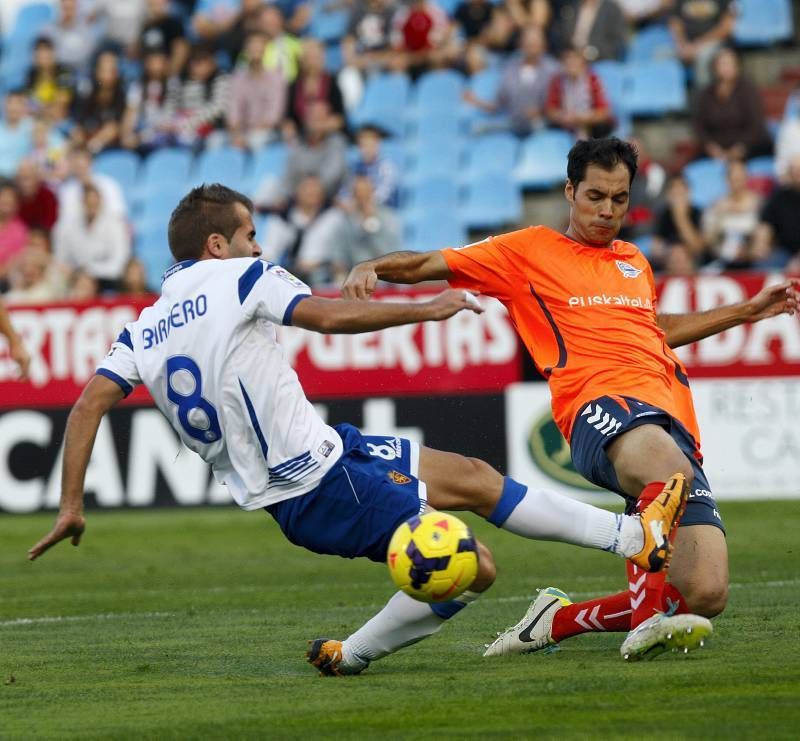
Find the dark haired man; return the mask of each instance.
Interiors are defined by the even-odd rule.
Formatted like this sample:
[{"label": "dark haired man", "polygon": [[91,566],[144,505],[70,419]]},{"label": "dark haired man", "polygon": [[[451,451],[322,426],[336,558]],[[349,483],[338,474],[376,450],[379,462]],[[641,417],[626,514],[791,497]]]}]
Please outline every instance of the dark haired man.
[{"label": "dark haired man", "polygon": [[[395,253],[355,266],[344,285],[344,296],[367,299],[379,279],[401,283],[438,280],[496,297],[507,307],[523,342],[550,386],[554,419],[571,446],[574,465],[587,479],[626,498],[631,508],[642,506],[683,478],[692,492],[676,538],[668,585],[663,574],[646,575],[630,565],[629,591],[572,606],[558,590],[543,590],[521,621],[489,646],[486,655],[530,652],[588,630],[630,631],[621,649],[626,660],[651,656],[671,646],[676,629],[694,634],[681,648],[696,648],[712,625],[689,612],[712,618],[725,608],[728,582],[727,552],[722,522],[701,466],[697,424],[685,369],[671,348],[694,342],[734,326],[798,310],[798,283],[789,281],[767,288],[746,302],[701,313],[682,315],[656,314],[655,284],[650,266],[635,245],[616,239],[628,207],[630,186],[637,169],[637,154],[631,145],[613,138],[578,141],[569,154],[565,195],[570,207],[569,227],[564,235],[541,225],[490,238],[465,248],[419,253]],[[581,618],[591,614],[591,624]]]},{"label": "dark haired man", "polygon": [[[28,552],[32,560],[66,537],[77,546],[84,531],[83,480],[101,416],[142,382],[187,446],[202,456],[244,510],[267,509],[291,541],[318,553],[385,561],[388,543],[396,527],[425,508],[470,510],[519,535],[604,549],[632,558],[644,568],[660,569],[669,557],[667,535],[685,500],[680,491],[670,492],[639,518],[616,515],[545,492],[535,491],[501,475],[484,462],[423,447],[396,437],[367,437],[350,425],[329,426],[315,413],[277,341],[275,325],[293,325],[320,332],[362,332],[414,322],[445,319],[464,309],[482,311],[468,290],[448,290],[424,303],[361,302],[312,296],[308,287],[281,267],[260,260],[261,249],[255,239],[250,200],[220,184],[195,188],[178,205],[170,218],[168,240],[177,263],[165,275],[160,299],[125,328],[70,413],[66,431],[60,512],[53,530]],[[308,660],[327,674],[358,673],[374,660],[435,633],[448,620],[493,583],[495,571],[491,553],[479,543],[480,570],[471,590],[450,601],[429,606],[399,591],[381,611],[345,641],[316,639],[309,650]]]}]

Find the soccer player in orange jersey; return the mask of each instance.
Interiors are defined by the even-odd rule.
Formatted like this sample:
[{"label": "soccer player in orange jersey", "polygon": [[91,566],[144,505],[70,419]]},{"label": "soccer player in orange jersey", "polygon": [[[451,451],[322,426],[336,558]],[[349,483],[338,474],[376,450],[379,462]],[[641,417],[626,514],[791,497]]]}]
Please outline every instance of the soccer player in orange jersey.
[{"label": "soccer player in orange jersey", "polygon": [[650,657],[670,648],[695,649],[712,629],[708,620],[725,608],[728,586],[727,549],[723,524],[702,467],[699,432],[685,369],[672,349],[739,325],[798,310],[798,283],[789,281],[765,289],[748,301],[700,313],[673,315],[657,313],[655,285],[651,267],[635,245],[616,239],[629,205],[630,186],[638,168],[635,148],[615,138],[578,141],[569,154],[565,195],[570,207],[569,227],[564,234],[544,226],[529,227],[459,248],[419,253],[399,252],[356,265],[342,288],[346,297],[368,299],[379,279],[403,284],[445,279],[454,287],[476,290],[499,299],[507,308],[518,333],[550,387],[554,419],[571,446],[574,465],[589,481],[625,496],[631,510],[642,507],[668,489],[683,485],[689,488],[688,506],[674,533],[674,551],[667,584],[664,573],[648,575],[634,567],[628,568],[629,588],[622,593],[572,605],[564,593],[552,588],[541,591],[522,620],[488,647],[487,655],[530,652],[585,631],[629,631],[621,652],[627,660]]}]

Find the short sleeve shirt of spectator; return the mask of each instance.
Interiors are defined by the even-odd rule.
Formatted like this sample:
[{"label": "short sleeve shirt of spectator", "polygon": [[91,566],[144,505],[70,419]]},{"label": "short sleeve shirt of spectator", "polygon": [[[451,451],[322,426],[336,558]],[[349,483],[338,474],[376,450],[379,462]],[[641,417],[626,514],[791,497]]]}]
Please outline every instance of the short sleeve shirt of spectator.
[{"label": "short sleeve shirt of spectator", "polygon": [[718,25],[724,14],[733,8],[732,0],[678,0],[675,6],[674,14],[683,21],[687,37],[691,40],[697,39]]},{"label": "short sleeve shirt of spectator", "polygon": [[177,18],[170,16],[157,21],[152,21],[148,23],[143,27],[141,35],[141,46],[143,51],[162,51],[167,54],[170,54],[172,45],[175,40],[185,36],[182,24]]}]

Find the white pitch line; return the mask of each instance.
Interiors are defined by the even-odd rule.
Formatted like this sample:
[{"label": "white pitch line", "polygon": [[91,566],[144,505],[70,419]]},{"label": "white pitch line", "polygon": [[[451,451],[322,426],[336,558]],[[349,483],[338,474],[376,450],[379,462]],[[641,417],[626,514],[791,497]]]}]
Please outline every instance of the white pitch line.
[{"label": "white pitch line", "polygon": [[67,622],[73,622],[107,620],[135,618],[143,618],[148,619],[157,618],[176,617],[179,613],[169,612],[143,612],[139,613],[109,613],[71,616],[48,616],[32,618],[21,618],[3,621],[0,621],[0,628],[27,625],[34,625]]},{"label": "white pitch line", "polygon": [[[123,619],[152,619],[178,617],[181,613],[175,612],[130,612],[126,613],[106,613],[70,616],[46,616],[30,618],[22,618],[0,621],[0,628],[30,625],[36,625],[58,623]],[[744,583],[734,582],[729,584],[730,589],[755,588],[776,588],[796,586],[800,585],[800,579],[751,582]],[[508,597],[488,598],[493,601],[505,603],[529,602],[533,597],[529,595],[517,595]],[[599,596],[596,591],[590,592],[580,591],[570,593],[570,597],[581,598],[590,598]],[[208,590],[216,592],[227,591],[223,588],[215,587]],[[255,591],[252,587],[245,591]],[[251,612],[260,612],[260,610],[251,610]]]}]

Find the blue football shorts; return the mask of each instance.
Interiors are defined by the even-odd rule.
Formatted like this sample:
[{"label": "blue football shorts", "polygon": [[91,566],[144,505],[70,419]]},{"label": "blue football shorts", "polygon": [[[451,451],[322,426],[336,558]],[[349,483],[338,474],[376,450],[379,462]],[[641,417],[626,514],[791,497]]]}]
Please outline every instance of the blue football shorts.
[{"label": "blue football shorts", "polygon": [[691,462],[694,473],[694,478],[688,501],[680,526],[704,524],[715,526],[725,532],[719,510],[700,460],[695,455],[695,442],[686,428],[676,419],[662,409],[630,397],[604,396],[587,403],[575,418],[570,444],[573,463],[578,471],[587,479],[598,486],[616,492],[626,499],[628,513],[632,512],[635,506],[636,499],[627,495],[621,488],[612,464],[606,453],[606,448],[613,439],[636,427],[647,424],[659,425],[666,430]]},{"label": "blue football shorts", "polygon": [[388,436],[365,436],[352,425],[342,424],[335,427],[344,442],[344,453],[312,491],[266,507],[289,541],[316,553],[336,555],[348,558],[365,557],[378,562],[385,562],[390,539],[399,525],[424,510],[427,504],[425,484],[417,478],[419,466],[419,444],[408,439]]}]

